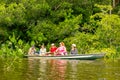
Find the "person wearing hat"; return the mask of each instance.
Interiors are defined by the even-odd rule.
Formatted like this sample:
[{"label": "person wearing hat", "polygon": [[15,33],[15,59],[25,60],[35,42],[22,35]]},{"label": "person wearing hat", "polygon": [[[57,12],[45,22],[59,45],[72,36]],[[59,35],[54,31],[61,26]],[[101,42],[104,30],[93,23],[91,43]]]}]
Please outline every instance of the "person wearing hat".
[{"label": "person wearing hat", "polygon": [[79,54],[78,53],[78,51],[76,47],[76,44],[72,44],[70,54],[75,55]]},{"label": "person wearing hat", "polygon": [[46,56],[47,55],[54,55],[56,50],[57,50],[57,48],[54,43],[52,43],[50,49],[49,50],[51,51],[47,52]]},{"label": "person wearing hat", "polygon": [[51,55],[55,55],[54,54],[57,49],[57,48],[54,43],[52,43],[50,49],[50,50]]}]

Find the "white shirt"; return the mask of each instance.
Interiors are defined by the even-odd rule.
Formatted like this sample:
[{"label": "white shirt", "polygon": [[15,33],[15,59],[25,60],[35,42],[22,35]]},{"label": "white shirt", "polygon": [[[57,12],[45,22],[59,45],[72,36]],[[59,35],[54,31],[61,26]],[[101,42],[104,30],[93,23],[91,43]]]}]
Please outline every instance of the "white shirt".
[{"label": "white shirt", "polygon": [[40,54],[45,54],[46,52],[46,48],[41,48],[40,50]]}]

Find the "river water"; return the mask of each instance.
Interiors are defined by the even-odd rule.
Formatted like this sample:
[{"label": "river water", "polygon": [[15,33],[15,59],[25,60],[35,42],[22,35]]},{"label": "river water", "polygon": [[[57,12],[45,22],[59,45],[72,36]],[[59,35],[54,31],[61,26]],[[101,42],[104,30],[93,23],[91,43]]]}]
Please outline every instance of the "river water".
[{"label": "river water", "polygon": [[26,58],[24,59],[0,59],[0,80],[120,80],[120,60],[107,62],[108,61],[102,60],[63,60],[45,59],[38,59]]}]

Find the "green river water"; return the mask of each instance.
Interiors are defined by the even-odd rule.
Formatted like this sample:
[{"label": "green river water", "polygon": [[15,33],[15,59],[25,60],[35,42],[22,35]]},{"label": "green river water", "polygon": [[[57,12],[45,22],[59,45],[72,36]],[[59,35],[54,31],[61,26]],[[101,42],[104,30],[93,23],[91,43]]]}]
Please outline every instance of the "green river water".
[{"label": "green river water", "polygon": [[24,59],[0,59],[0,80],[120,80],[120,60],[115,61],[107,62],[103,60],[63,60],[45,59],[34,59],[26,58]]}]

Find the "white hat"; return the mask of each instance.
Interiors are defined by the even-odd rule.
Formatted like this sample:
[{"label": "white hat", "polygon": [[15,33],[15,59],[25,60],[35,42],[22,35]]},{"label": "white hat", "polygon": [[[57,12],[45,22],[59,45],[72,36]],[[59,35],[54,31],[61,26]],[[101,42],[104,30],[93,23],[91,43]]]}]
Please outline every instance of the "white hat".
[{"label": "white hat", "polygon": [[53,46],[54,44],[55,43],[50,44]]},{"label": "white hat", "polygon": [[76,44],[72,44],[72,46],[76,47]]}]

